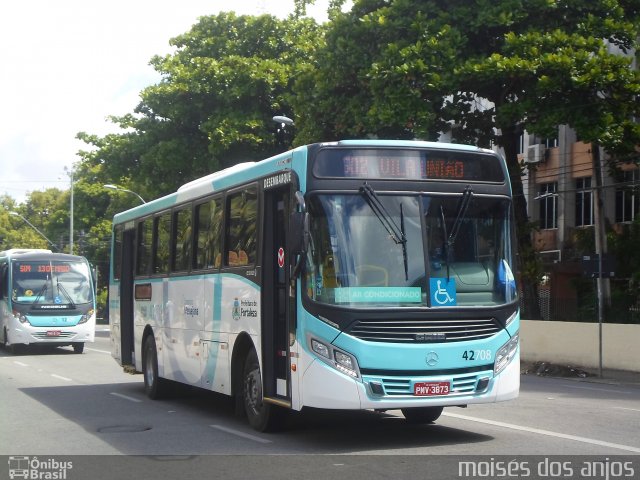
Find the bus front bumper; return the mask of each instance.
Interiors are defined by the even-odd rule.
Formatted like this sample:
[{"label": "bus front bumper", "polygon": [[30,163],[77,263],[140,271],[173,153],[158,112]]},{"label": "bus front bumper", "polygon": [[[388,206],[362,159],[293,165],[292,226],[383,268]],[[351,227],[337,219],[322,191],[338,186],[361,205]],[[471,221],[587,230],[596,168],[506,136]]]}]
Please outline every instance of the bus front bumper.
[{"label": "bus front bumper", "polygon": [[9,332],[9,339],[10,344],[23,344],[27,345],[36,344],[56,344],[67,345],[71,343],[82,342],[94,342],[95,338],[95,326],[91,324],[86,326],[82,324],[72,327],[74,328],[63,327],[59,328],[51,327],[44,328],[40,327],[34,327],[24,324],[20,324]]},{"label": "bus front bumper", "polygon": [[[517,354],[505,368],[495,377],[493,370],[450,376],[442,375],[425,378],[417,377],[375,377],[366,375],[360,379],[355,379],[344,374],[317,360],[313,361],[304,374],[301,392],[301,405],[317,408],[359,410],[365,409],[384,410],[431,406],[457,406],[505,401],[517,398],[520,384],[520,360],[519,348]],[[450,394],[423,396],[414,395],[414,384],[436,382],[449,385]]]}]

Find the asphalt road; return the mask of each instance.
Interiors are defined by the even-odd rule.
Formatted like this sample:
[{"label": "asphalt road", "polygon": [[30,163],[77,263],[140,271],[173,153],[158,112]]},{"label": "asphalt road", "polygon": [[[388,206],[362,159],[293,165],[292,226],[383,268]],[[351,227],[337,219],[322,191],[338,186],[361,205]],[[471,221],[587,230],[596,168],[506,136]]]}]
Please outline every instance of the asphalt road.
[{"label": "asphalt road", "polygon": [[[285,431],[274,434],[257,433],[235,414],[228,398],[203,391],[181,389],[170,399],[155,402],[144,396],[142,376],[124,373],[110,356],[108,334],[100,331],[94,344],[88,344],[83,355],[74,354],[70,346],[51,350],[30,349],[13,355],[0,349],[0,455],[15,456],[140,455],[153,463],[130,465],[130,471],[141,469],[139,478],[145,478],[156,468],[165,473],[177,471],[171,478],[185,478],[183,473],[197,471],[197,464],[210,471],[206,461],[216,455],[216,470],[225,474],[219,478],[285,478],[302,468],[306,478],[387,478],[392,472],[395,478],[461,478],[453,459],[468,458],[472,455],[485,455],[485,461],[496,462],[505,456],[523,458],[588,455],[610,458],[632,458],[634,476],[640,479],[640,385],[610,384],[523,375],[520,396],[515,402],[447,409],[434,425],[416,426],[406,425],[399,411],[381,413],[305,411],[290,418]],[[110,458],[76,457],[76,475],[85,467],[77,464],[91,458],[92,478],[119,478]],[[7,473],[0,464],[0,479]],[[117,462],[127,472],[127,463]],[[437,477],[438,465],[444,468]]]}]

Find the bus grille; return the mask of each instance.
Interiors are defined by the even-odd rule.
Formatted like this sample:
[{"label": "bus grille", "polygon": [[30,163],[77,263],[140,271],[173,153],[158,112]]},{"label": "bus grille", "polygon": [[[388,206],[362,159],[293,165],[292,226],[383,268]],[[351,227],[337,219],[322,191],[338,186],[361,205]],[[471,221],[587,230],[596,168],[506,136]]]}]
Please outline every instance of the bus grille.
[{"label": "bus grille", "polygon": [[62,331],[57,335],[53,336],[51,335],[47,335],[47,332],[35,332],[31,334],[33,337],[44,340],[53,340],[64,339],[74,337],[77,333],[70,331]]},{"label": "bus grille", "polygon": [[[413,396],[412,383],[410,379],[406,378],[385,378],[381,378],[385,394],[391,396]],[[471,374],[469,375],[454,377],[451,382],[451,392],[449,396],[454,395],[461,395],[475,393],[477,382],[481,374]]]},{"label": "bus grille", "polygon": [[348,333],[363,340],[378,342],[423,343],[434,343],[453,342],[484,339],[492,336],[500,331],[500,326],[494,317],[477,319],[429,320],[399,320],[390,321],[368,320],[359,320],[353,325]]}]

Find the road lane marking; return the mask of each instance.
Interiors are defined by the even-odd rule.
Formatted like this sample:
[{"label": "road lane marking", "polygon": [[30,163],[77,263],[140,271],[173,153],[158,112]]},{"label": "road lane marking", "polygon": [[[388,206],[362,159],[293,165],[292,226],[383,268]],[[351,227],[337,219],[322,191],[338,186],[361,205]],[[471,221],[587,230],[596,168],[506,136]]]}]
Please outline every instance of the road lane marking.
[{"label": "road lane marking", "polygon": [[618,393],[631,394],[634,392],[623,390],[612,389],[606,388],[602,388],[582,386],[566,384],[562,385],[566,388],[571,388],[578,389],[595,391],[602,392],[607,392]]},{"label": "road lane marking", "polygon": [[613,409],[617,409],[629,411],[640,412],[640,409],[624,407],[612,407]]},{"label": "road lane marking", "polygon": [[15,361],[15,360],[12,362],[20,366],[24,367],[28,367],[29,365],[25,363],[19,361]]},{"label": "road lane marking", "polygon": [[140,403],[143,401],[139,399],[138,399],[125,395],[115,392],[110,392],[111,395],[124,399],[128,400],[133,402]]},{"label": "road lane marking", "polygon": [[486,424],[505,428],[559,438],[595,445],[607,447],[636,453],[640,453],[640,448],[624,445],[583,437],[555,432],[512,424],[456,414],[450,413],[443,413],[444,416]]},{"label": "road lane marking", "polygon": [[112,352],[108,351],[97,349],[85,347],[85,350],[87,350],[102,353],[109,354]]},{"label": "road lane marking", "polygon": [[50,374],[51,376],[65,381],[70,381],[68,382],[74,381],[70,378],[65,377],[55,374]]},{"label": "road lane marking", "polygon": [[265,444],[272,443],[272,441],[252,435],[236,430],[225,427],[218,425],[210,425],[210,427],[238,436],[244,438],[254,441]]}]

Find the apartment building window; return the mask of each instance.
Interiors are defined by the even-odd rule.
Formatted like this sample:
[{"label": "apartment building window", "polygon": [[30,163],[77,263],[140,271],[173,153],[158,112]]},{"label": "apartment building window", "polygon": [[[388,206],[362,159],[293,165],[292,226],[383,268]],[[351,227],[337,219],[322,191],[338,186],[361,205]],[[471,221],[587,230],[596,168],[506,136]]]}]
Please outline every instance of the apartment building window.
[{"label": "apartment building window", "polygon": [[539,195],[535,198],[540,202],[539,208],[540,216],[540,228],[545,229],[552,229],[557,228],[557,181],[540,185]]},{"label": "apartment building window", "polygon": [[593,202],[592,181],[591,177],[585,177],[576,179],[575,220],[575,226],[589,226],[594,224],[593,211]]},{"label": "apartment building window", "polygon": [[631,170],[623,173],[622,184],[616,190],[616,223],[632,222],[640,212],[640,170]]}]

